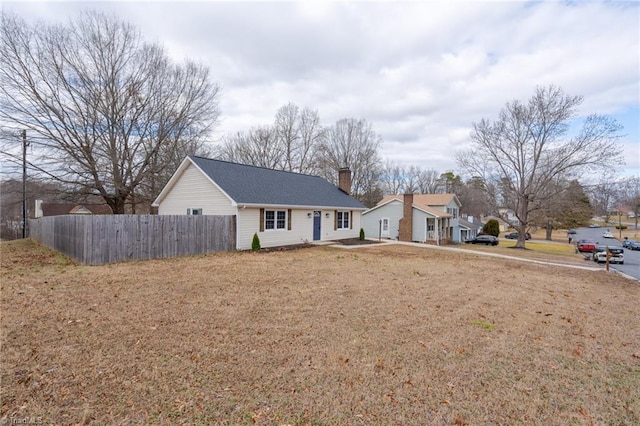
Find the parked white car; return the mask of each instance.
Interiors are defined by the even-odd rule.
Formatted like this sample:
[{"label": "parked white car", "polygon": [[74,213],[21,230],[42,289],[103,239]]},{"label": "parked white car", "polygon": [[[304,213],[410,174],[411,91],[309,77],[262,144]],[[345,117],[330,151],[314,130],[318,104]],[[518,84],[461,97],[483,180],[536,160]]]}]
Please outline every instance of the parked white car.
[{"label": "parked white car", "polygon": [[599,263],[606,262],[607,254],[607,247],[609,251],[609,263],[615,263],[624,264],[624,249],[620,247],[616,247],[598,246],[592,255],[593,261]]},{"label": "parked white car", "polygon": [[615,237],[611,232],[607,231],[608,232],[603,233],[602,237],[605,238],[615,238]]}]

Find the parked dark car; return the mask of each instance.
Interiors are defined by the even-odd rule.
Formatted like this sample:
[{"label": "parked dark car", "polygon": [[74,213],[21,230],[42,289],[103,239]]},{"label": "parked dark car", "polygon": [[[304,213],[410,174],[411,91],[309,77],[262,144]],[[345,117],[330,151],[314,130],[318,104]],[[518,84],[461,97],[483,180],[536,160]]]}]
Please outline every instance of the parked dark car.
[{"label": "parked dark car", "polygon": [[474,244],[497,245],[498,245],[499,241],[500,240],[496,237],[491,235],[478,235],[476,238],[467,240],[466,239],[465,243]]},{"label": "parked dark car", "polygon": [[[518,239],[519,232],[513,232],[506,235],[505,234],[505,238],[510,239]],[[531,234],[528,232],[526,232],[525,237],[526,241],[527,240],[531,239]]]},{"label": "parked dark car", "polygon": [[577,244],[577,248],[579,252],[586,252],[591,253],[596,249],[597,243],[591,240],[579,240]]},{"label": "parked dark car", "polygon": [[632,241],[632,242],[628,244],[626,248],[627,248],[630,250],[636,251],[640,251],[640,242]]},{"label": "parked dark car", "polygon": [[623,248],[629,248],[629,246],[633,243],[638,243],[634,240],[628,239],[625,239],[622,243]]},{"label": "parked dark car", "polygon": [[572,229],[574,228],[568,230],[568,234],[575,234],[577,233],[576,229]]}]

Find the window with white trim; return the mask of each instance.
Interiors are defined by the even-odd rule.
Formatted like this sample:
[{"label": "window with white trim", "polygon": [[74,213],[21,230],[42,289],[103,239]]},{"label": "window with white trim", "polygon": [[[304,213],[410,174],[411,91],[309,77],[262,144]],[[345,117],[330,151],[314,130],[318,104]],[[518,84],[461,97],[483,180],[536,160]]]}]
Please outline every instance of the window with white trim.
[{"label": "window with white trim", "polygon": [[458,209],[456,208],[447,208],[447,213],[452,215],[452,218],[457,218],[458,214]]},{"label": "window with white trim", "polygon": [[264,220],[265,220],[264,227],[265,231],[272,230],[283,230],[287,229],[287,222],[286,218],[287,212],[286,210],[265,210],[264,215],[265,213]]},{"label": "window with white trim", "polygon": [[202,215],[202,208],[188,208],[187,211],[187,215]]},{"label": "window with white trim", "polygon": [[337,225],[336,227],[338,230],[343,229],[350,229],[349,220],[350,222],[350,212],[348,211],[338,211],[336,220]]}]

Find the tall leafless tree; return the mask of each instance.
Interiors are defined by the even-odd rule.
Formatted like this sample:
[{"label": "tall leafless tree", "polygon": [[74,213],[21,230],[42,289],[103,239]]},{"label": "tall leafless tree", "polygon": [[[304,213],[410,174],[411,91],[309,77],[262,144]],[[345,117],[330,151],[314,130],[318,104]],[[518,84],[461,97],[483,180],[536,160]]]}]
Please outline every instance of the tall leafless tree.
[{"label": "tall leafless tree", "polygon": [[312,173],[317,169],[316,152],[322,138],[324,130],[320,122],[319,116],[317,112],[307,108],[301,109],[291,102],[277,110],[274,125],[274,130],[278,139],[278,143],[282,146],[282,150],[284,155],[281,167],[284,170],[305,173]]},{"label": "tall leafless tree", "polygon": [[439,172],[434,169],[419,169],[417,182],[418,188],[418,192],[424,194],[432,194],[437,193]]},{"label": "tall leafless tree", "polygon": [[616,200],[619,199],[620,193],[622,186],[619,181],[614,170],[610,169],[600,173],[594,183],[587,187],[587,191],[589,195],[594,211],[595,215],[603,217],[605,222],[609,222],[612,212],[616,210]]},{"label": "tall leafless tree", "polygon": [[591,115],[586,118],[580,132],[574,136],[568,138],[569,124],[576,116],[577,108],[582,102],[582,97],[566,95],[562,89],[551,86],[536,88],[533,97],[526,103],[515,100],[506,104],[495,121],[484,119],[474,124],[471,134],[472,150],[457,154],[458,164],[472,175],[481,177],[485,182],[501,180],[508,182],[516,201],[513,206],[504,206],[514,209],[518,222],[519,238],[515,247],[525,248],[525,234],[531,212],[541,207],[553,195],[552,186],[561,178],[569,179],[578,174],[592,171],[619,163],[621,150],[618,142],[621,126],[614,120],[605,116]]},{"label": "tall leafless tree", "polygon": [[221,145],[217,147],[215,156],[223,160],[302,173],[312,173],[317,172],[317,153],[324,131],[317,112],[307,108],[301,109],[295,105],[290,103],[277,110],[273,125],[264,125],[253,128],[246,132],[239,132],[234,135],[225,137]]},{"label": "tall leafless tree", "polygon": [[[32,161],[42,172],[59,181],[90,193],[100,195],[115,213],[124,213],[126,204],[145,179],[152,188],[154,176],[161,176],[178,156],[201,146],[218,116],[219,87],[210,81],[208,68],[189,61],[179,64],[173,63],[159,45],[147,43],[133,26],[114,17],[94,12],[85,12],[65,26],[55,26],[41,23],[31,26],[17,16],[2,12],[0,29],[0,119],[6,127],[27,130],[32,144],[40,155],[37,161]],[[3,153],[13,155],[12,146],[3,146]],[[153,189],[159,191],[163,184],[159,184]]]},{"label": "tall leafless tree", "polygon": [[378,152],[382,140],[374,131],[372,125],[363,119],[355,119],[351,118],[337,121],[335,125],[328,127],[320,147],[319,160],[321,175],[331,182],[337,182],[338,170],[345,167],[350,168],[352,173],[352,184],[351,193],[357,198],[378,190],[378,184],[381,171],[381,163]]},{"label": "tall leafless tree", "polygon": [[406,192],[428,194],[437,192],[438,180],[439,173],[435,170],[431,169],[424,169],[414,165],[408,166],[404,166],[392,161],[388,160],[384,163],[380,176],[380,184],[385,195],[394,194],[400,194]]},{"label": "tall leafless tree", "polygon": [[284,148],[279,142],[275,132],[272,126],[259,126],[251,129],[247,132],[239,132],[234,135],[225,138],[222,144],[217,149],[216,154],[217,158],[228,161],[274,169],[282,169],[285,155]]},{"label": "tall leafless tree", "polygon": [[382,168],[380,178],[380,182],[384,195],[393,195],[405,192],[405,178],[406,172],[404,167],[399,164],[389,160],[386,160]]}]

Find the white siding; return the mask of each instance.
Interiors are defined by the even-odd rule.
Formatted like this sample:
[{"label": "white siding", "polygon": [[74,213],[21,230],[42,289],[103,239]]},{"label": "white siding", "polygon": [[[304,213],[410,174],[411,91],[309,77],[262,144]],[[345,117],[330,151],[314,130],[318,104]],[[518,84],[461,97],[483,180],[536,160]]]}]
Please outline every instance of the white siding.
[{"label": "white siding", "polygon": [[[260,208],[237,208],[231,204],[231,200],[209,180],[191,163],[185,170],[158,206],[158,214],[163,215],[185,215],[188,208],[201,208],[204,215],[237,215],[237,250],[250,250],[254,233],[258,233],[262,247],[271,247],[284,245],[297,244],[313,241],[313,209],[292,209],[291,222],[291,230],[272,230],[260,232]],[[334,230],[334,209],[328,210],[324,209],[321,214],[321,240],[329,240],[358,237],[361,224],[361,210],[345,210],[352,212],[352,229],[346,230]],[[283,207],[273,210],[289,210]]]},{"label": "white siding", "polygon": [[[308,217],[308,213],[312,213],[312,210],[300,210],[292,209],[291,224],[291,230],[267,230],[260,232],[260,208],[247,208],[238,210],[237,226],[238,230],[238,239],[237,248],[240,250],[246,250],[250,249],[254,234],[257,233],[262,247],[270,247],[311,242],[313,239],[313,217]],[[284,208],[276,210],[288,210]],[[271,210],[271,208],[266,208],[266,210]]]},{"label": "white siding", "polygon": [[366,238],[378,238],[379,232],[379,220],[383,218],[389,218],[389,239],[397,239],[399,232],[399,221],[403,215],[403,204],[399,201],[393,201],[385,205],[362,215],[362,226],[365,231]]},{"label": "white siding", "polygon": [[426,242],[426,221],[427,217],[433,217],[424,212],[414,208],[413,211],[413,219],[412,240],[419,242]]},{"label": "white siding", "polygon": [[350,238],[359,237],[359,232],[360,232],[362,212],[360,210],[338,209],[338,211],[351,211],[351,225],[350,229],[334,229],[335,225],[335,210],[322,210],[321,236],[321,240],[333,240]]},{"label": "white siding", "polygon": [[231,205],[231,201],[194,166],[190,164],[176,182],[158,207],[158,214],[163,215],[185,215],[188,208],[202,208],[202,214],[207,215],[235,215],[237,212],[237,208]]}]

